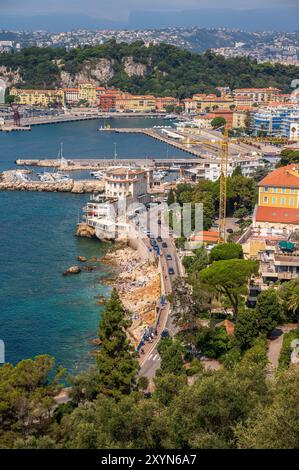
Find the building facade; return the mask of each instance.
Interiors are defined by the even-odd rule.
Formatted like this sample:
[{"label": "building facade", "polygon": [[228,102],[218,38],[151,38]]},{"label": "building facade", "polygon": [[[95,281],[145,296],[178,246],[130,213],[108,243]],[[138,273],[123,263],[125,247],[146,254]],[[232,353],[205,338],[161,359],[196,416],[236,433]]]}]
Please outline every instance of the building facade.
[{"label": "building facade", "polygon": [[148,187],[148,180],[147,171],[140,169],[132,170],[124,168],[118,168],[107,171],[105,178],[105,196],[112,198],[123,198],[130,197],[135,202],[145,203],[148,199],[147,191]]},{"label": "building facade", "polygon": [[287,166],[276,169],[265,177],[259,184],[259,190],[258,203],[253,218],[253,227],[273,229],[274,230],[278,229],[290,232],[299,228],[299,165],[287,165]]},{"label": "building facade", "polygon": [[239,99],[243,98],[246,99],[251,98],[251,104],[261,104],[270,102],[275,101],[277,95],[281,94],[281,90],[277,88],[270,87],[268,88],[245,88],[235,89],[233,92],[233,96]]},{"label": "building facade", "polygon": [[280,106],[276,107],[270,107],[264,108],[255,113],[253,117],[253,129],[255,136],[262,132],[270,136],[285,137],[291,140],[299,141],[299,106]]},{"label": "building facade", "polygon": [[22,105],[29,105],[46,107],[50,107],[55,105],[64,106],[65,103],[64,92],[62,89],[52,90],[34,90],[18,89],[14,87],[10,90],[10,95],[15,96],[18,103]]}]

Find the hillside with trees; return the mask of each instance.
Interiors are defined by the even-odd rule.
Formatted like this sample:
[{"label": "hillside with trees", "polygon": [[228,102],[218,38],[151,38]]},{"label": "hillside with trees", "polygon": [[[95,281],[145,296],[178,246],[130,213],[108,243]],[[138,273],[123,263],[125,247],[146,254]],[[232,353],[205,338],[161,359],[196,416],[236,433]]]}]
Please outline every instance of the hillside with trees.
[{"label": "hillside with trees", "polygon": [[[216,92],[215,87],[220,86],[228,86],[232,88],[243,87],[279,87],[285,92],[289,92],[291,81],[298,77],[298,67],[266,63],[259,64],[254,60],[247,58],[236,58],[226,59],[209,51],[202,54],[191,52],[168,44],[151,45],[147,48],[140,40],[131,44],[123,43],[117,43],[113,40],[101,45],[76,48],[67,51],[62,48],[39,48],[35,47],[25,48],[17,53],[6,53],[0,55],[0,67],[4,67],[3,77],[11,84],[24,88],[53,88],[64,85],[63,77],[68,77],[68,82],[75,84],[84,68],[86,74],[84,78],[92,80],[99,85],[105,85],[117,87],[125,91],[138,94],[150,94],[162,96],[175,96],[181,99],[202,92]],[[128,69],[127,60],[131,65]]]},{"label": "hillside with trees", "polygon": [[[286,361],[272,381],[267,378],[266,367],[267,363],[265,335],[274,324],[268,317],[276,303],[274,291],[270,291],[263,295],[257,306],[254,318],[258,318],[258,326],[249,343],[240,347],[237,340],[228,337],[223,327],[196,327],[196,311],[198,306],[192,305],[193,316],[189,316],[191,337],[185,335],[162,339],[159,346],[161,364],[154,380],[154,390],[148,394],[146,377],[137,378],[138,367],[134,352],[126,337],[126,330],[129,326],[124,309],[115,290],[108,302],[100,322],[99,337],[99,349],[95,364],[91,369],[71,379],[72,387],[71,400],[67,403],[55,405],[54,397],[61,387],[60,381],[64,370],[55,369],[54,360],[46,356],[25,360],[15,366],[7,364],[0,368],[0,448],[53,449],[186,449],[298,448],[299,414],[299,370],[295,367],[288,367]],[[198,358],[196,351],[201,351],[207,355],[226,358],[221,369],[207,372]],[[294,308],[294,302],[289,303],[288,293],[284,291],[286,308]],[[227,258],[227,247],[223,248],[223,256]]]}]

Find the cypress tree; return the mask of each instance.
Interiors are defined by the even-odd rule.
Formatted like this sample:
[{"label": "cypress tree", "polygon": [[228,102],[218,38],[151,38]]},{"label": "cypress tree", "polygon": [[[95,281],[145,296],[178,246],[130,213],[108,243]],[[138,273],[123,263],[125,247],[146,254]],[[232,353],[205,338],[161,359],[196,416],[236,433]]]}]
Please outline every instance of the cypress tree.
[{"label": "cypress tree", "polygon": [[131,323],[126,317],[126,313],[117,293],[116,289],[113,289],[111,297],[107,303],[99,326],[100,351],[97,356],[97,363],[99,375],[99,392],[108,395],[117,396],[121,394],[129,394],[135,384],[135,380],[139,366],[134,353],[134,349],[127,337],[127,329]]}]

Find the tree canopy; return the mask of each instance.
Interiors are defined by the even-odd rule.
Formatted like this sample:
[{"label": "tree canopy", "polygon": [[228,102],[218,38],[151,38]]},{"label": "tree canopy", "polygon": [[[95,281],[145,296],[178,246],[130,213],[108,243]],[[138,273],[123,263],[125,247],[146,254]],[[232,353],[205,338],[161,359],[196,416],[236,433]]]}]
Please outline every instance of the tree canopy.
[{"label": "tree canopy", "polygon": [[[145,46],[141,40],[130,44],[124,43],[117,43],[114,39],[103,44],[73,48],[68,51],[62,48],[51,48],[27,47],[16,53],[3,53],[0,57],[0,66],[6,66],[13,74],[17,69],[22,79],[17,85],[23,88],[54,88],[60,86],[61,82],[60,71],[69,73],[73,77],[83,69],[86,63],[93,69],[97,59],[109,59],[113,70],[113,77],[107,80],[97,81],[101,85],[105,84],[117,87],[127,92],[142,94],[153,94],[159,96],[173,96],[183,99],[197,93],[218,93],[217,86],[227,86],[231,88],[258,87],[277,87],[286,92],[290,92],[291,80],[297,77],[297,68],[293,66],[287,66],[279,64],[260,64],[255,60],[245,57],[239,57],[227,59],[210,51],[201,54],[195,53],[167,44],[162,44]],[[134,62],[141,64],[146,68],[143,76],[134,75],[130,76],[125,72],[124,60],[130,56]],[[96,79],[95,75],[91,77]]]},{"label": "tree canopy", "polygon": [[239,304],[241,295],[245,295],[247,292],[247,283],[251,276],[257,273],[258,269],[258,264],[256,261],[239,259],[232,259],[230,260],[225,260],[215,261],[212,265],[201,271],[199,277],[201,282],[212,290],[218,293],[227,295],[231,303],[233,309],[235,320],[237,317]]}]

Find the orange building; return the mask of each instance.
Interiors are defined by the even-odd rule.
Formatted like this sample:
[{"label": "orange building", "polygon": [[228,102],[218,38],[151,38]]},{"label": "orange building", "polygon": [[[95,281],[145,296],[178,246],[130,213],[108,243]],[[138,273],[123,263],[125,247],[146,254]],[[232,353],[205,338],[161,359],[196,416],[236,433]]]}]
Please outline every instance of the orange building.
[{"label": "orange building", "polygon": [[180,103],[179,100],[173,97],[160,97],[156,98],[156,111],[161,112],[166,112],[168,106],[175,106],[173,107],[179,106]]}]

